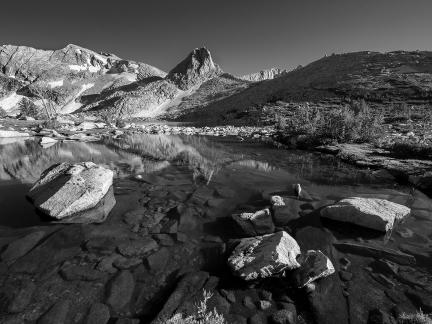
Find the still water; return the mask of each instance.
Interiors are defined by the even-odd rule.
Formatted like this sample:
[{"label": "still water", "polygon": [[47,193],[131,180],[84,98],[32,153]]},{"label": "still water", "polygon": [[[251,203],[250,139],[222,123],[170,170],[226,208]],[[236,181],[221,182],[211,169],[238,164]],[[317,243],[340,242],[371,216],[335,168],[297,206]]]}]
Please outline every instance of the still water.
[{"label": "still water", "polygon": [[[193,209],[196,215],[181,220],[174,231],[189,233],[187,239],[191,242],[225,242],[236,235],[229,221],[232,212],[266,207],[269,201],[265,199],[270,192],[284,192],[292,195],[292,185],[299,183],[310,196],[312,200],[293,204],[293,212],[301,217],[339,199],[352,196],[383,198],[412,208],[412,215],[394,230],[390,238],[354,227],[340,224],[325,224],[337,240],[356,242],[367,242],[415,255],[418,263],[408,269],[409,275],[405,275],[403,284],[413,285],[414,281],[425,282],[423,289],[431,289],[427,283],[431,279],[432,269],[431,257],[432,247],[432,202],[427,196],[416,190],[396,183],[395,179],[385,171],[360,169],[337,160],[333,156],[294,150],[281,150],[260,141],[240,141],[234,138],[199,137],[135,134],[116,139],[108,138],[98,142],[61,142],[44,149],[34,140],[18,140],[0,144],[0,229],[9,228],[8,234],[34,226],[51,226],[48,222],[41,219],[26,198],[26,194],[43,170],[56,163],[90,161],[103,165],[115,172],[114,191],[117,204],[103,225],[87,225],[93,233],[112,233],[119,235],[119,228],[126,226],[123,217],[129,211],[139,208],[160,208],[167,212],[178,205]],[[356,276],[358,291],[354,290],[351,294],[361,299],[379,284],[363,270],[371,260],[359,259],[358,267],[362,272]],[[138,314],[145,314],[145,304],[141,299]],[[176,260],[177,267],[182,260]],[[369,286],[366,292],[360,290]]]}]

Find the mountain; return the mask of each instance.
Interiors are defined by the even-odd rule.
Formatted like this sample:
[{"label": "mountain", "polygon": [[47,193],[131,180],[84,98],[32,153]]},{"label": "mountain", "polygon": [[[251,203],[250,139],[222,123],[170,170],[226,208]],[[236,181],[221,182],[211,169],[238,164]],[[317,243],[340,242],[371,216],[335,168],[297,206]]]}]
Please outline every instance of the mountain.
[{"label": "mountain", "polygon": [[165,77],[166,73],[150,65],[138,62],[123,60],[113,54],[99,53],[74,45],[70,44],[60,50],[42,50],[24,46],[5,45],[0,47],[0,83],[1,87],[0,94],[0,106],[10,114],[19,113],[19,102],[24,99],[30,100],[40,107],[43,105],[42,99],[50,102],[56,107],[60,113],[71,113],[82,107],[81,97],[97,94],[109,89],[128,84],[151,77]]},{"label": "mountain", "polygon": [[262,81],[276,78],[288,73],[288,71],[284,69],[276,68],[269,68],[271,69],[262,70],[258,72],[246,75],[241,76],[240,79],[253,82],[258,82]]},{"label": "mountain", "polygon": [[49,103],[61,114],[71,113],[89,115],[108,120],[137,117],[190,121],[210,124],[251,123],[256,124],[265,112],[267,106],[283,100],[293,106],[305,102],[318,105],[337,105],[353,99],[365,99],[371,107],[380,106],[388,107],[403,102],[413,105],[432,105],[432,52],[420,51],[398,51],[385,53],[373,52],[360,52],[330,55],[289,72],[275,68],[240,77],[236,77],[223,71],[213,60],[210,51],[204,47],[195,49],[170,71],[166,73],[148,64],[122,59],[113,54],[99,53],[71,44],[59,50],[43,50],[22,46],[5,45],[0,47],[0,107],[10,115],[18,115],[23,104],[34,104],[40,110]]},{"label": "mountain", "polygon": [[241,91],[221,100],[204,105],[191,110],[179,117],[183,121],[199,121],[203,123],[223,123],[227,121],[235,122],[239,118],[255,113],[261,113],[265,107],[278,101],[283,101],[297,105],[305,102],[318,105],[337,105],[353,99],[363,99],[372,107],[382,107],[392,109],[393,105],[398,105],[404,102],[411,105],[429,108],[432,104],[432,52],[422,51],[399,51],[384,53],[366,51],[328,56],[284,74],[279,77],[253,84]]},{"label": "mountain", "polygon": [[223,71],[213,61],[210,52],[205,48],[196,48],[181,62],[168,73],[167,79],[170,80],[182,90],[187,90],[202,83],[207,80],[220,74]]},{"label": "mountain", "polygon": [[109,118],[154,117],[165,111],[165,107],[177,102],[195,92],[201,84],[224,73],[213,61],[210,52],[205,48],[194,49],[188,56],[168,73],[162,71],[148,64],[122,59],[113,54],[99,53],[71,44],[59,50],[42,50],[24,46],[5,45],[0,47],[0,107],[10,115],[19,114],[23,101],[29,101],[43,110],[46,105],[53,106],[60,114],[81,113]]}]

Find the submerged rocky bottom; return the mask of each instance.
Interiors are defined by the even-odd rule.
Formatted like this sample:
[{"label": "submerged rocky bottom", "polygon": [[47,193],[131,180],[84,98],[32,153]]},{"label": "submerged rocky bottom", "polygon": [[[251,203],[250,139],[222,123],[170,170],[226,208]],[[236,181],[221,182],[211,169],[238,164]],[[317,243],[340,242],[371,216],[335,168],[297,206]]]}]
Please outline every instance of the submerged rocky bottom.
[{"label": "submerged rocky bottom", "polygon": [[[55,163],[66,161],[94,161],[117,172],[113,185],[116,204],[105,221],[100,224],[55,224],[36,217],[32,209],[7,210],[9,215],[1,217],[3,224],[0,228],[0,323],[147,323],[164,321],[178,313],[186,315],[196,313],[196,304],[203,300],[204,291],[212,294],[207,303],[210,310],[214,308],[230,323],[368,323],[392,323],[401,313],[432,312],[432,201],[419,191],[398,185],[386,172],[362,170],[343,164],[328,156],[302,152],[277,150],[259,143],[183,136],[140,135],[89,143],[59,143],[45,149],[28,141],[21,141],[1,146],[1,192],[13,189],[21,200],[0,201],[0,206],[23,204],[22,194],[43,170]],[[272,192],[285,195],[290,218],[286,224],[274,226],[273,232],[285,231],[296,240],[303,254],[310,250],[320,250],[331,260],[336,272],[300,289],[294,282],[289,271],[263,279],[246,281],[234,275],[227,263],[236,239],[246,236],[231,216],[236,213],[261,210],[270,206],[269,196]],[[347,197],[382,198],[411,208],[411,215],[386,235],[373,230],[319,217],[323,207]],[[291,186],[300,182],[308,197],[296,197]]]}]

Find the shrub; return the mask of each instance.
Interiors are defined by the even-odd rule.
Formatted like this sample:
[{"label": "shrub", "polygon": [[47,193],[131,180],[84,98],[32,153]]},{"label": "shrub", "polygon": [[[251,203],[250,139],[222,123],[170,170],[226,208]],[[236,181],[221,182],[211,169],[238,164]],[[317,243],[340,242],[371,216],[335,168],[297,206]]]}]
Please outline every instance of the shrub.
[{"label": "shrub", "polygon": [[291,116],[276,121],[276,125],[283,137],[297,135],[306,135],[308,142],[315,144],[334,142],[342,143],[349,142],[369,142],[375,139],[381,135],[382,114],[373,114],[365,103],[360,102],[351,105],[342,105],[338,107],[327,109],[314,107],[312,108],[307,104],[298,106],[292,113]]},{"label": "shrub", "polygon": [[38,108],[32,101],[26,98],[24,98],[19,102],[19,106],[21,111],[21,115],[24,116],[28,117],[39,118],[40,112],[39,114]]},{"label": "shrub", "polygon": [[420,309],[420,311],[414,314],[406,314],[404,313],[399,316],[398,320],[398,324],[432,324],[432,319],[429,314],[424,314]]},{"label": "shrub", "polygon": [[208,301],[212,296],[212,294],[204,290],[203,295],[203,299],[196,307],[196,313],[190,316],[184,318],[182,314],[176,314],[169,319],[164,321],[161,321],[157,324],[226,324],[225,318],[214,309],[213,311],[209,311],[207,305]]}]

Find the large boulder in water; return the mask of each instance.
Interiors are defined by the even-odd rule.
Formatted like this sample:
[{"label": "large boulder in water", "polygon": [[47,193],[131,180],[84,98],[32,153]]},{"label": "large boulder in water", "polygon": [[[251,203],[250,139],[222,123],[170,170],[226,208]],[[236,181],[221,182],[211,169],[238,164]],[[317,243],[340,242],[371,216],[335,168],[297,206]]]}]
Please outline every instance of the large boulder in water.
[{"label": "large boulder in water", "polygon": [[298,268],[300,265],[296,259],[300,253],[300,248],[294,238],[284,231],[277,232],[277,233],[241,239],[238,245],[236,246],[228,260],[228,263],[234,274],[246,280],[270,277],[287,269],[289,270]]},{"label": "large boulder in water", "polygon": [[384,199],[352,197],[350,198],[345,198],[334,204],[326,207],[321,210],[321,216],[330,219],[350,223],[380,231],[386,232],[392,229],[395,222],[401,221],[410,214],[410,208]]},{"label": "large boulder in water", "polygon": [[97,165],[92,162],[84,162],[75,164],[63,163],[55,165],[44,171],[39,179],[30,190],[28,195],[38,210],[60,222],[71,223],[84,223],[103,222],[115,203],[112,187],[113,177],[113,171]]}]

